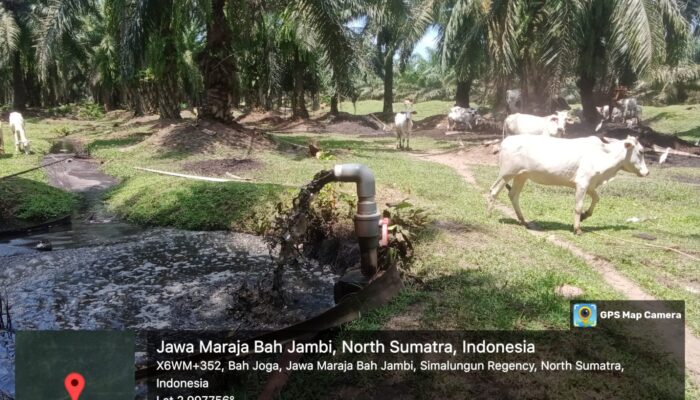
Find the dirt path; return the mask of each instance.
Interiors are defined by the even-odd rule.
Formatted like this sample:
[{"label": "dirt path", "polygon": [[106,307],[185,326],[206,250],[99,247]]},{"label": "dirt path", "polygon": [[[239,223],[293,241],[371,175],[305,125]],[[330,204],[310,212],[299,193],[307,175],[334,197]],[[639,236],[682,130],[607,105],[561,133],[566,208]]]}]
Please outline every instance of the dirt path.
[{"label": "dirt path", "polygon": [[[526,229],[529,233],[554,245],[567,250],[577,257],[583,260],[600,274],[606,283],[631,300],[658,300],[634,282],[619,272],[612,263],[586,251],[570,242],[553,234],[537,230],[537,226]],[[482,154],[479,150],[469,149],[457,151],[430,154],[426,156],[418,156],[423,160],[431,161],[448,166],[457,171],[472,188],[483,193],[486,200],[486,193],[478,186],[468,164],[476,164],[483,165],[485,160],[487,164],[493,164],[481,157],[474,159],[470,155],[475,153]],[[686,369],[695,385],[700,387],[700,338],[694,335],[686,324],[685,335],[685,357]],[[509,218],[517,219],[512,208],[497,202],[495,208]],[[665,339],[671,342],[678,339],[669,337]],[[495,156],[491,159],[496,160]]]}]

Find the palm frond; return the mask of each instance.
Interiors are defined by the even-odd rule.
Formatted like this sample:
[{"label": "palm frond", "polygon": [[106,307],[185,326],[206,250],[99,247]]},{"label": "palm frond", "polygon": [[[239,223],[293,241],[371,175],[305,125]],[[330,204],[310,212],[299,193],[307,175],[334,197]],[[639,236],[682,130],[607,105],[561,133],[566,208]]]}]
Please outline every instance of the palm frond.
[{"label": "palm frond", "polygon": [[10,13],[0,4],[0,63],[5,64],[10,56],[17,48],[19,39],[20,31],[14,16]]}]

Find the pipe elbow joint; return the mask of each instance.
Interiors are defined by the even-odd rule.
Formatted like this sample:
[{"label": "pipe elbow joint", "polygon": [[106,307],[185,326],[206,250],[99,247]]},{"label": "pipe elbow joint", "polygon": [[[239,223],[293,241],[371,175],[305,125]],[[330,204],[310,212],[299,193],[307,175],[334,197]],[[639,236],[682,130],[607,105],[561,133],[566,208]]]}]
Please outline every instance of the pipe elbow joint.
[{"label": "pipe elbow joint", "polygon": [[360,198],[375,197],[375,178],[373,173],[366,165],[360,164],[339,164],[334,167],[334,175],[337,181],[344,182],[353,182],[357,184],[357,193]]}]

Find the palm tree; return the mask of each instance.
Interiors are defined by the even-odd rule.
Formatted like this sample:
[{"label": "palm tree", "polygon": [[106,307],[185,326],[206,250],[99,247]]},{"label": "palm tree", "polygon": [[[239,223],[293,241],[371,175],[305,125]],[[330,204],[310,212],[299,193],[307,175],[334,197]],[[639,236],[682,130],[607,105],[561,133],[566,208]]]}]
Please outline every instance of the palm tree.
[{"label": "palm tree", "polygon": [[689,39],[689,28],[681,13],[677,2],[670,0],[661,0],[653,2],[638,0],[619,0],[615,1],[589,0],[576,7],[572,20],[573,34],[570,39],[577,66],[578,82],[584,114],[589,121],[597,120],[594,92],[596,85],[601,86],[601,91],[606,92],[609,87],[618,84],[631,85],[639,78],[664,66],[678,66],[686,56]]},{"label": "palm tree", "polygon": [[27,98],[26,83],[27,58],[31,55],[31,43],[29,29],[31,6],[30,2],[3,0],[0,4],[0,35],[2,38],[0,41],[0,55],[3,57],[0,60],[7,69],[11,71],[11,75],[13,99],[13,108],[17,110],[24,110]]},{"label": "palm tree", "polygon": [[384,83],[384,94],[383,113],[393,113],[394,65],[397,55],[403,66],[408,61],[418,40],[423,36],[427,28],[434,20],[436,2],[432,0],[369,0],[355,11],[366,19],[365,34],[369,34],[374,40],[375,53],[374,57],[374,70]]},{"label": "palm tree", "polygon": [[[678,4],[673,0],[646,1],[642,0],[578,0],[566,2],[551,0],[516,0],[485,3],[475,0],[457,0],[453,6],[450,21],[445,27],[443,51],[449,57],[469,56],[475,50],[478,55],[481,48],[487,48],[490,68],[501,82],[508,82],[512,76],[519,77],[526,109],[536,113],[548,112],[548,101],[570,69],[575,66],[585,116],[592,120],[596,118],[594,91],[597,87],[609,87],[615,81],[628,85],[660,65],[674,65],[680,62],[687,47],[688,25],[683,19]],[[469,51],[463,43],[465,36],[468,43],[475,43],[477,49]],[[480,41],[487,45],[479,48]]]},{"label": "palm tree", "polygon": [[459,8],[474,5],[453,0],[445,3],[440,10],[438,19],[439,33],[439,46],[443,71],[454,71],[456,76],[455,105],[467,108],[471,107],[471,93],[474,80],[482,77],[486,70],[489,62],[488,45],[488,26],[484,23],[488,20],[477,8],[463,9]]}]

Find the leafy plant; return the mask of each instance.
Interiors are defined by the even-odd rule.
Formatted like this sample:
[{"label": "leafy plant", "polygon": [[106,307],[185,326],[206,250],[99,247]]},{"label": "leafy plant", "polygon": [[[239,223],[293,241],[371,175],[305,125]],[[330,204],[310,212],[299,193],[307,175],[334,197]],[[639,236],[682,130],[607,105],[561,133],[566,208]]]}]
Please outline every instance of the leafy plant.
[{"label": "leafy plant", "polygon": [[389,218],[390,222],[389,231],[389,241],[388,246],[380,248],[378,256],[381,269],[385,269],[392,265],[396,265],[400,270],[408,271],[414,255],[413,242],[420,231],[430,220],[429,214],[424,209],[415,207],[409,202],[404,200],[395,204],[388,204],[388,208],[383,211],[383,217]]}]

